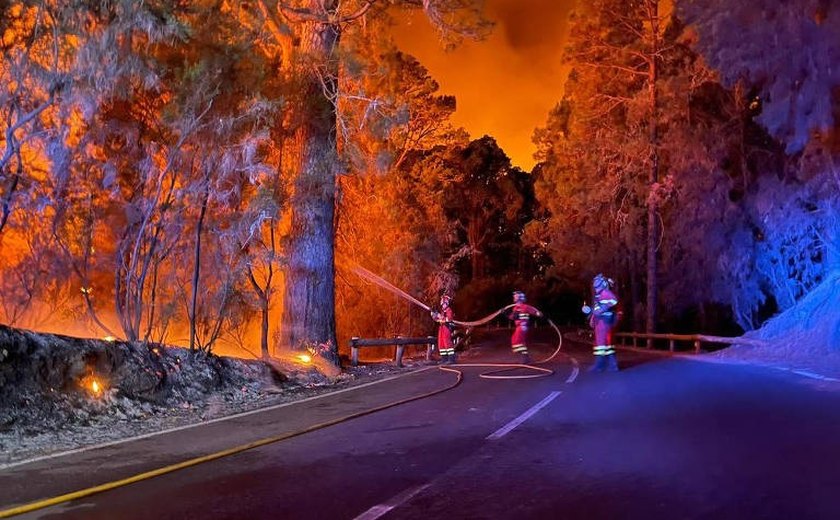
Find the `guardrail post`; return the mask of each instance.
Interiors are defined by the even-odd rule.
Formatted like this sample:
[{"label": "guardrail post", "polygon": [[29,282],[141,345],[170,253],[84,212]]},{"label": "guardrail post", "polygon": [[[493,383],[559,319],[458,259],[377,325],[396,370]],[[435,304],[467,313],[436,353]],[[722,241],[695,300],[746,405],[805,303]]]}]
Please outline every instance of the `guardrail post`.
[{"label": "guardrail post", "polygon": [[673,353],[675,349],[675,341],[674,339],[670,339],[669,342],[669,351]]},{"label": "guardrail post", "polygon": [[436,341],[432,336],[428,336],[429,343],[427,344],[426,357],[426,362],[431,361],[434,348]]},{"label": "guardrail post", "polygon": [[698,354],[700,353],[701,345],[701,341],[698,339],[697,338],[694,342],[694,349],[696,354]]},{"label": "guardrail post", "polygon": [[358,360],[359,350],[357,345],[358,337],[352,337],[350,341],[351,351],[351,366],[358,366]]},{"label": "guardrail post", "polygon": [[[396,344],[396,353],[395,362],[397,367],[402,367],[402,359],[404,351],[405,346],[401,344]],[[399,335],[395,337],[398,340],[403,337]]]}]

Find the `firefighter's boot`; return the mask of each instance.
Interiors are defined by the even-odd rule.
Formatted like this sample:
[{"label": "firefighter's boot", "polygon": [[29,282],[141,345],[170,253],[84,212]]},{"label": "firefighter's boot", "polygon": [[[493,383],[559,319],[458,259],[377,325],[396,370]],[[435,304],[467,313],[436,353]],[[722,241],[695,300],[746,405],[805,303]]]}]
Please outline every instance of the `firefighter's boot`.
[{"label": "firefighter's boot", "polygon": [[606,356],[606,370],[611,372],[615,372],[619,371],[619,369],[615,353],[612,353]]},{"label": "firefighter's boot", "polygon": [[589,371],[592,372],[603,372],[606,367],[606,356],[597,354],[593,357],[595,357],[595,362]]},{"label": "firefighter's boot", "polygon": [[522,353],[522,364],[528,365],[531,364],[531,360],[530,355],[526,352],[524,353]]}]

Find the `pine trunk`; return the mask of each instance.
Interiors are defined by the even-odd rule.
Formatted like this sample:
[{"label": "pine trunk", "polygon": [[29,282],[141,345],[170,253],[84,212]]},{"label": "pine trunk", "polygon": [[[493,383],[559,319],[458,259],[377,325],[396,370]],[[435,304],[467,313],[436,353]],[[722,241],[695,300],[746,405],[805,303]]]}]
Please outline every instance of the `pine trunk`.
[{"label": "pine trunk", "polygon": [[267,299],[263,299],[261,302],[261,331],[260,342],[262,359],[268,359],[270,356],[268,343],[269,329],[269,303]]},{"label": "pine trunk", "polygon": [[[659,31],[658,14],[653,14],[651,22],[651,50],[650,54],[648,83],[649,93],[649,122],[650,156],[649,189],[647,204],[647,242],[646,246],[647,254],[646,277],[646,333],[652,333],[656,332],[658,282],[657,248],[658,244],[657,199],[654,191],[658,182],[659,172],[657,116],[657,82],[658,78],[657,59],[659,48]],[[653,2],[652,13],[658,13],[658,2]],[[648,347],[652,346],[648,339]]]},{"label": "pine trunk", "polygon": [[200,281],[201,255],[201,238],[209,197],[209,179],[208,184],[205,188],[205,192],[202,201],[199,218],[196,227],[196,237],[194,249],[194,260],[192,282],[192,290],[189,314],[189,351],[193,353],[196,349],[197,329],[196,331],[197,319],[197,311],[198,289]]},{"label": "pine trunk", "polygon": [[[298,107],[301,112],[294,136],[298,147],[298,169],[292,199],[291,233],[287,248],[287,259],[281,333],[281,345],[287,348],[300,349],[308,345],[330,345],[325,357],[338,364],[335,330],[335,293],[334,234],[335,188],[338,165],[335,136],[336,128],[336,110],[334,102],[337,86],[337,73],[336,50],[339,40],[338,27],[323,23],[306,22],[301,25],[300,51],[310,64],[305,73],[302,101]],[[312,1],[310,7],[315,13],[323,8],[321,1]]]}]

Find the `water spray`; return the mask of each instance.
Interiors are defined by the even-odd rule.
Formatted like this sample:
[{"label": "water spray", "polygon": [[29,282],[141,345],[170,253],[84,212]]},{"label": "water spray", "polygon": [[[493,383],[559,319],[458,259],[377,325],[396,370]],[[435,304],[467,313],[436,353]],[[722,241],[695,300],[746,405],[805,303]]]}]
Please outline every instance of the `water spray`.
[{"label": "water spray", "polygon": [[[546,358],[537,362],[529,364],[513,363],[456,363],[446,367],[440,366],[441,370],[460,373],[461,372],[450,367],[495,367],[500,369],[480,374],[480,377],[487,379],[527,379],[551,376],[555,371],[537,365],[548,363],[557,356],[562,347],[562,335],[558,327],[550,319],[546,318],[547,322],[554,330],[558,337],[558,345],[552,354]],[[353,265],[350,269],[361,278],[382,288],[430,312],[432,308],[381,277],[358,265]],[[478,320],[472,321],[462,321],[452,320],[455,324],[462,327],[471,328],[486,324],[514,306],[514,304],[510,304]],[[515,369],[525,369],[538,372],[537,373],[513,375],[502,375],[500,374]]]}]

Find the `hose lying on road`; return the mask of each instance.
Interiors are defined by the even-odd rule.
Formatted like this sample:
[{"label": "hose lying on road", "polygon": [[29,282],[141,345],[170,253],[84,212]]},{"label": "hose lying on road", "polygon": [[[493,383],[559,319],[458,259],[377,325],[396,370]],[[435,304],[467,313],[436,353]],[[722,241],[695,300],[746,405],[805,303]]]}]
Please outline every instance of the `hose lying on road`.
[{"label": "hose lying on road", "polygon": [[[452,372],[460,372],[452,367],[490,367],[499,369],[479,374],[479,377],[487,379],[531,379],[550,376],[555,373],[553,370],[541,367],[536,365],[546,364],[555,358],[561,351],[563,338],[559,329],[551,319],[546,320],[558,335],[558,343],[556,348],[551,355],[544,359],[531,364],[513,363],[456,363],[444,366],[439,366],[439,369]],[[472,324],[483,324],[488,322],[514,305],[509,305],[481,319],[474,322],[461,322],[455,321],[456,324],[464,326],[476,326]],[[516,369],[523,369],[530,370],[537,373],[523,374],[518,374],[500,375]]]},{"label": "hose lying on road", "polygon": [[[442,370],[461,373],[451,367],[495,367],[500,369],[480,374],[480,377],[487,379],[529,379],[549,376],[553,374],[553,370],[536,366],[550,362],[560,351],[562,347],[562,335],[556,325],[549,318],[547,321],[557,334],[559,341],[556,349],[548,358],[531,364],[509,363],[468,363],[454,364],[438,367]],[[427,311],[432,311],[431,307],[392,284],[383,278],[356,264],[348,266],[356,275],[365,280],[381,287]],[[461,321],[453,320],[453,324],[467,328],[476,327],[488,323],[504,312],[513,307],[515,304],[510,304],[478,320],[472,321]],[[537,372],[538,373],[511,375],[500,375],[501,373],[511,371],[516,369],[525,369]]]},{"label": "hose lying on road", "polygon": [[[504,363],[463,363],[437,367],[441,370],[456,374],[456,380],[448,386],[419,395],[403,399],[304,428],[300,430],[269,437],[249,443],[141,473],[132,476],[76,491],[6,509],[0,511],[0,518],[6,518],[42,509],[118,488],[194,466],[295,437],[367,415],[446,392],[460,385],[463,379],[463,372],[453,367],[494,367],[500,369],[480,374],[480,377],[488,379],[528,379],[548,376],[554,374],[553,370],[537,366],[549,362],[560,352],[562,345],[562,335],[557,327],[551,320],[547,320],[558,336],[559,340],[556,348],[550,356],[532,364]],[[379,277],[357,266],[356,272],[365,279],[384,286],[425,309],[430,310],[428,306],[393,286]],[[513,305],[509,305],[479,320],[470,322],[455,322],[458,326],[473,327],[486,324]],[[534,374],[504,375],[499,374],[515,369],[526,369],[538,372]]]}]

